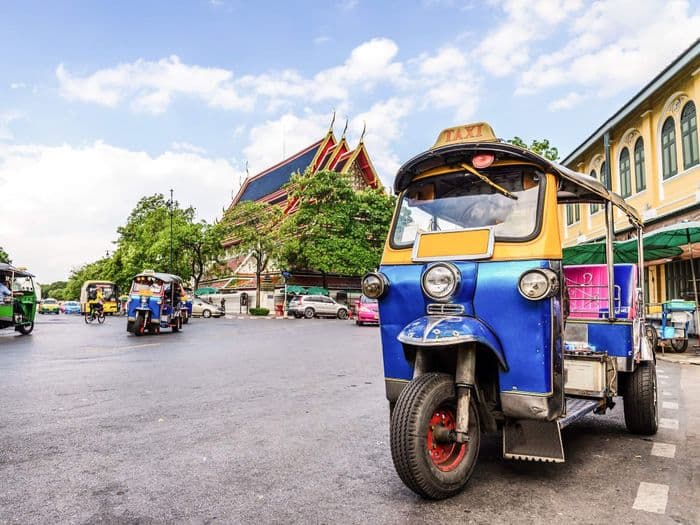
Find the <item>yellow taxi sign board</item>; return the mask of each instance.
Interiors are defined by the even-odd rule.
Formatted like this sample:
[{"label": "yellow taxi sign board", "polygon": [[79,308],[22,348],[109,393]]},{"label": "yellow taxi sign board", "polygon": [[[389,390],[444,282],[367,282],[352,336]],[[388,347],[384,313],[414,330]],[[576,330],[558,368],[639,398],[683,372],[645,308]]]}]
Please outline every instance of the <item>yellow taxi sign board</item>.
[{"label": "yellow taxi sign board", "polygon": [[452,127],[441,131],[436,142],[432,149],[453,144],[475,142],[492,142],[497,141],[495,134],[490,125],[484,122],[476,123]]}]

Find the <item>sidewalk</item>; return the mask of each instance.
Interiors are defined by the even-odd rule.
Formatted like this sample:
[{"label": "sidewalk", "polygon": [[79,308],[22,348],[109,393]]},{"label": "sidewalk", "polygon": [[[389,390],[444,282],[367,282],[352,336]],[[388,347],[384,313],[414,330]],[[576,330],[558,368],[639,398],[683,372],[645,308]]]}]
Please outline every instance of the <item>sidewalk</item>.
[{"label": "sidewalk", "polygon": [[665,352],[657,351],[656,356],[658,360],[678,363],[683,364],[700,365],[700,347],[698,347],[699,342],[697,337],[690,337],[687,350],[682,353],[677,353],[667,349]]}]

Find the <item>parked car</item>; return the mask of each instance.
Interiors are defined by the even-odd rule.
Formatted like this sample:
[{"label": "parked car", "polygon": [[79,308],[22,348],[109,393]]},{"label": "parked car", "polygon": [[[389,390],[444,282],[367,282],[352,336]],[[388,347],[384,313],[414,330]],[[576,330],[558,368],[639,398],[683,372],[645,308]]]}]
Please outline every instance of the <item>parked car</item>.
[{"label": "parked car", "polygon": [[59,304],[57,300],[53,298],[48,298],[43,300],[42,300],[39,306],[38,310],[40,314],[60,314]]},{"label": "parked car", "polygon": [[336,317],[340,319],[346,319],[348,316],[348,307],[335,301],[330,297],[318,295],[309,295],[307,296],[298,296],[291,299],[288,306],[288,314],[298,318],[304,317],[309,319],[315,317]]},{"label": "parked car", "polygon": [[215,317],[220,317],[224,315],[224,309],[220,307],[196,297],[192,297],[192,306],[191,315],[194,317],[202,317],[206,318]]},{"label": "parked car", "polygon": [[80,303],[76,301],[66,301],[63,306],[63,310],[65,314],[74,314],[81,315],[81,310]]},{"label": "parked car", "polygon": [[377,299],[368,298],[363,294],[356,303],[357,308],[356,323],[358,325],[362,325],[366,323],[379,324],[379,318],[378,303]]}]

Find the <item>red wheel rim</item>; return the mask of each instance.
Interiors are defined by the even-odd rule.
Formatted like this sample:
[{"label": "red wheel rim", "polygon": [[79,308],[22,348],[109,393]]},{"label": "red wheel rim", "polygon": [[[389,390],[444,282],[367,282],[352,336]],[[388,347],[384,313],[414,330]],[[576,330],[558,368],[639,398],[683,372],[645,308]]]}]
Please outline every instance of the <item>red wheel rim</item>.
[{"label": "red wheel rim", "polygon": [[440,406],[434,412],[429,421],[426,439],[427,448],[430,459],[433,463],[440,471],[447,472],[454,470],[464,458],[467,451],[467,443],[446,442],[435,441],[434,430],[441,425],[447,431],[454,430],[456,426],[456,420],[454,408],[444,406]]}]

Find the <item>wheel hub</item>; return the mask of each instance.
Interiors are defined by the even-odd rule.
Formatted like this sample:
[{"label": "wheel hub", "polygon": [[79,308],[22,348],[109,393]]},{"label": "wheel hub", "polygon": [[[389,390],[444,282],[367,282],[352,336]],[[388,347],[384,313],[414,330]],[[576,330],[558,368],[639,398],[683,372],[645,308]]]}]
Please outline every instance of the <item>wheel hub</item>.
[{"label": "wheel hub", "polygon": [[454,441],[452,437],[456,426],[456,419],[454,410],[450,407],[441,406],[436,409],[430,419],[426,439],[426,443],[429,457],[435,466],[440,470],[444,472],[448,472],[454,470],[460,464],[466,453],[468,445],[465,443],[461,444]]}]

